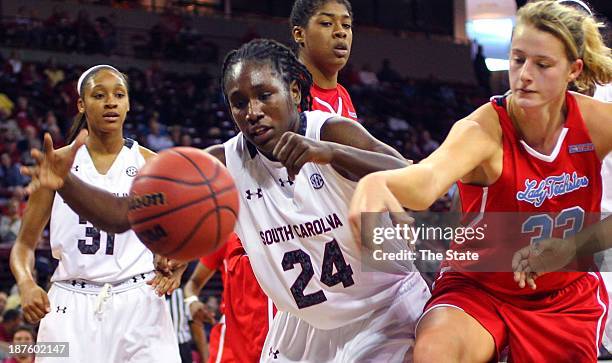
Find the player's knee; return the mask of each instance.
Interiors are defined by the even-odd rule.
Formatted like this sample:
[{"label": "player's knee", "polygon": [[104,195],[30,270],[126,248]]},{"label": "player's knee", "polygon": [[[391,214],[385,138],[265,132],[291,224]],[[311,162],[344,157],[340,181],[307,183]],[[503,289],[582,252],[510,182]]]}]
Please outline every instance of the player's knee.
[{"label": "player's knee", "polygon": [[442,331],[437,332],[433,331],[426,331],[419,333],[414,350],[413,362],[417,363],[436,362],[459,362],[461,355],[461,345],[457,340],[449,339],[449,336]]}]

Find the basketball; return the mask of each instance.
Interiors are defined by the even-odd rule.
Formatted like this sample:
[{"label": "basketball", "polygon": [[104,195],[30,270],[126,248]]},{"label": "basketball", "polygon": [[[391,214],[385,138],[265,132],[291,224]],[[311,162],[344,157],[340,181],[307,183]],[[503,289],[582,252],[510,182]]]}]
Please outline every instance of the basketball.
[{"label": "basketball", "polygon": [[195,259],[213,252],[222,245],[233,230],[237,218],[239,207],[238,195],[232,178],[223,164],[212,156],[198,149],[190,147],[175,147],[161,152],[141,169],[131,186],[128,218],[132,228],[143,243],[153,252],[166,257],[185,261]]}]

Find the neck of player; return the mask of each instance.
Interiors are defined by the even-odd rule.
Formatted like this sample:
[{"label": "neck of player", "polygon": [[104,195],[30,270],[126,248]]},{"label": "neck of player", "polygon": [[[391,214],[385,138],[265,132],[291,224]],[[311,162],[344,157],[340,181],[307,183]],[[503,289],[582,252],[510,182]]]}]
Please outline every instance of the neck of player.
[{"label": "neck of player", "polygon": [[522,108],[516,105],[511,99],[509,103],[509,114],[521,138],[531,147],[541,153],[549,155],[555,147],[559,136],[565,123],[567,115],[567,106],[565,103],[565,93],[562,97],[543,106],[528,108]]},{"label": "neck of player", "polygon": [[89,137],[87,138],[86,145],[89,152],[93,154],[102,155],[113,155],[118,154],[121,150],[124,144],[123,133],[106,133],[90,128],[89,131]]},{"label": "neck of player", "polygon": [[304,55],[304,52],[301,52],[299,58],[300,62],[304,64],[312,75],[314,84],[321,88],[326,89],[333,89],[337,87],[338,83],[338,75],[339,69],[328,70],[321,66],[316,65],[310,58]]}]

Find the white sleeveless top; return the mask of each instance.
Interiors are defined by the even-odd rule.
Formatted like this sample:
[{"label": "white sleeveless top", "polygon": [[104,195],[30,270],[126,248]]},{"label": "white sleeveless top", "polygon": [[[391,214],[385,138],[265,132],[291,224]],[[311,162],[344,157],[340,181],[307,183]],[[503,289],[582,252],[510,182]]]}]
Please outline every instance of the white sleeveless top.
[{"label": "white sleeveless top", "polygon": [[[138,274],[149,272],[154,269],[152,253],[142,244],[132,230],[117,235],[98,230],[90,223],[79,217],[63,200],[56,192],[52,210],[50,228],[50,241],[53,257],[59,260],[58,266],[53,275],[51,281],[78,279],[104,283],[121,281]],[[122,149],[106,174],[102,175],[96,169],[87,148],[83,146],[78,150],[71,172],[84,182],[121,196],[127,196],[137,171],[146,163],[136,142],[127,138]],[[85,194],[82,198],[88,199]]]},{"label": "white sleeveless top", "polygon": [[[300,171],[294,182],[289,182],[286,169],[281,163],[271,161],[256,150],[241,133],[224,144],[227,169],[235,180],[240,197],[240,209],[236,232],[242,241],[259,284],[279,309],[293,314],[319,329],[333,329],[365,318],[376,309],[387,306],[392,302],[400,288],[406,288],[405,282],[418,281],[421,277],[412,263],[385,262],[384,272],[363,266],[359,258],[359,247],[352,237],[348,219],[348,206],[357,183],[345,179],[329,165],[306,163]],[[302,114],[302,134],[311,139],[320,140],[320,130],[325,121],[335,115],[320,111],[313,111]]]}]

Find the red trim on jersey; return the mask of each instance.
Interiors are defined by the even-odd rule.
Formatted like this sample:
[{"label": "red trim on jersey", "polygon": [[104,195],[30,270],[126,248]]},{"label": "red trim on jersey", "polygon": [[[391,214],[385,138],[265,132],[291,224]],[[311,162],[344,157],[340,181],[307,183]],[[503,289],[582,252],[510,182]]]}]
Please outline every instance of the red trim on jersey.
[{"label": "red trim on jersey", "polygon": [[358,120],[354,105],[348,92],[342,85],[338,84],[336,88],[329,89],[325,89],[313,84],[310,91],[313,100],[312,105],[312,110],[318,110],[337,114],[356,121]]}]

